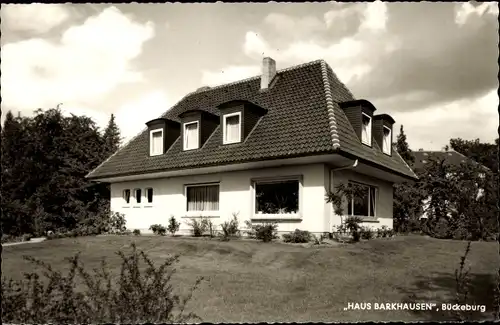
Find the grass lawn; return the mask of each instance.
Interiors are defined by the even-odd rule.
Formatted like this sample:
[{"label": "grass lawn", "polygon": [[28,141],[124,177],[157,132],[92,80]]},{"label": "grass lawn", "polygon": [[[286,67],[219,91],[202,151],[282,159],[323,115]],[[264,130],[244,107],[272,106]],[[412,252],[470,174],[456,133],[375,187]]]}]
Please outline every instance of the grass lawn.
[{"label": "grass lawn", "polygon": [[[394,311],[370,310],[344,310],[348,303],[383,302],[410,303],[423,302],[454,303],[455,291],[455,272],[467,242],[435,239],[417,236],[398,237],[390,239],[376,239],[351,245],[322,248],[307,248],[279,243],[264,243],[249,241],[237,241],[223,242],[217,241],[147,236],[138,237],[124,236],[101,236],[93,237],[57,239],[40,243],[3,247],[2,276],[20,279],[23,271],[32,271],[33,265],[21,259],[23,255],[29,255],[50,263],[55,269],[64,270],[69,266],[63,259],[81,251],[81,260],[88,270],[98,266],[103,256],[116,273],[120,268],[120,258],[113,253],[121,248],[128,252],[132,242],[158,262],[171,253],[181,253],[180,261],[177,265],[174,286],[181,291],[192,286],[198,276],[206,277],[186,308],[202,317],[203,322],[308,322],[359,321],[402,321],[453,320],[452,315],[443,311]],[[498,243],[473,242],[468,260],[472,284],[470,300],[487,306],[486,313],[467,313],[470,319],[492,319],[493,291],[496,272],[499,266]]]}]

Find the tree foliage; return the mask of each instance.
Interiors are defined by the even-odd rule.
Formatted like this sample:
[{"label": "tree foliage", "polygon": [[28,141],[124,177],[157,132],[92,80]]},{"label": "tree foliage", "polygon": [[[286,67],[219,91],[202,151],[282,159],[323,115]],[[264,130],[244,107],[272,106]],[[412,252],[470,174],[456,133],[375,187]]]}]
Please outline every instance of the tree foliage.
[{"label": "tree foliage", "polygon": [[398,136],[397,137],[396,144],[396,148],[398,153],[409,166],[412,166],[415,160],[415,159],[410,148],[409,147],[407,140],[406,134],[405,134],[403,129],[403,125],[401,125],[400,128],[400,132]]},{"label": "tree foliage", "polygon": [[73,229],[77,224],[90,215],[104,211],[109,204],[109,190],[106,185],[93,183],[85,178],[86,174],[99,165],[106,157],[107,153],[105,149],[106,139],[99,131],[94,121],[85,116],[63,116],[59,108],[43,111],[38,109],[33,117],[15,117],[8,112],[1,134],[2,144],[2,185],[1,189],[2,201],[2,228],[4,233],[16,235],[24,233],[41,234],[48,230],[65,229]]},{"label": "tree foliage", "polygon": [[[404,183],[394,184],[393,193],[394,206],[393,207],[394,229],[399,232],[408,232],[415,231],[420,229],[420,219],[422,201],[424,197],[423,193],[415,183],[409,182],[402,182]],[[412,166],[415,160],[415,159],[407,141],[407,138],[402,125],[401,125],[399,134],[396,141],[396,148],[399,154],[408,165]]]}]

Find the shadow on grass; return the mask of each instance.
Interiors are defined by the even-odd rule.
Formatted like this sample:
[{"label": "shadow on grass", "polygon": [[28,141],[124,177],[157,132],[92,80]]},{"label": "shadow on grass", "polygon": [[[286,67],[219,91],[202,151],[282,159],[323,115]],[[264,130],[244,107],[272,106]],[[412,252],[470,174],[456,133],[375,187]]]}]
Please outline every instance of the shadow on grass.
[{"label": "shadow on grass", "polygon": [[457,301],[457,291],[455,275],[446,273],[434,273],[428,277],[421,277],[416,280],[410,288],[399,288],[397,289],[408,297],[402,302],[408,303],[423,302],[429,302],[436,303],[439,310],[435,309],[431,311],[413,311],[425,320],[432,321],[455,321],[466,320],[475,321],[494,320],[494,296],[495,278],[493,274],[470,274],[470,282],[468,288],[467,304],[472,306],[477,305],[485,306],[485,312],[481,312],[481,307],[476,307],[476,311],[464,311],[442,310],[441,304],[455,304]]}]

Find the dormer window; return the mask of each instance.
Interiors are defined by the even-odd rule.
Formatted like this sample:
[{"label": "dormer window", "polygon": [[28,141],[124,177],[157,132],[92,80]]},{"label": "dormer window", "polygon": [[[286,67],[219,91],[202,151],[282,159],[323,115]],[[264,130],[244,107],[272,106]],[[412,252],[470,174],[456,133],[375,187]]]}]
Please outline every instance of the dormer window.
[{"label": "dormer window", "polygon": [[362,131],[361,133],[362,143],[367,144],[365,145],[371,146],[372,134],[372,120],[370,116],[364,113],[362,113]]},{"label": "dormer window", "polygon": [[223,124],[223,143],[228,144],[241,142],[241,111],[236,113],[228,114],[224,115]]},{"label": "dormer window", "polygon": [[163,154],[163,142],[164,144],[163,137],[163,129],[156,129],[150,131],[150,156],[154,156]]},{"label": "dormer window", "polygon": [[185,150],[189,150],[198,149],[199,145],[199,121],[195,121],[193,122],[184,123],[184,139],[183,144],[184,142],[183,149]]},{"label": "dormer window", "polygon": [[383,137],[382,148],[384,153],[388,155],[391,155],[392,140],[391,129],[385,126],[383,128]]}]

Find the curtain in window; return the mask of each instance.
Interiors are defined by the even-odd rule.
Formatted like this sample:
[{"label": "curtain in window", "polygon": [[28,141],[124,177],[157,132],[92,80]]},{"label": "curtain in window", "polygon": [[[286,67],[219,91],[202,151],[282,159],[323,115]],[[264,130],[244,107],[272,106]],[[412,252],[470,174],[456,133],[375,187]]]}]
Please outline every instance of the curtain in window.
[{"label": "curtain in window", "polygon": [[184,133],[185,139],[185,146],[187,149],[191,149],[199,147],[198,146],[198,125],[197,123],[193,123],[185,126],[185,135]]},{"label": "curtain in window", "polygon": [[162,152],[163,148],[162,141],[162,132],[154,132],[152,135],[152,153],[157,154],[163,153]]},{"label": "curtain in window", "polygon": [[211,185],[209,186],[193,186],[187,188],[187,211],[219,211],[219,185]]},{"label": "curtain in window", "polygon": [[372,216],[373,217],[375,216],[376,202],[376,190],[373,186],[369,188],[370,202],[369,212],[368,216]]},{"label": "curtain in window", "polygon": [[239,141],[240,139],[240,120],[239,116],[235,115],[237,116],[233,116],[226,118],[226,131],[225,129],[226,135],[226,141],[231,142]]},{"label": "curtain in window", "polygon": [[362,141],[366,143],[371,143],[371,121],[370,117],[363,115],[362,116]]},{"label": "curtain in window", "polygon": [[383,150],[387,152],[390,152],[390,148],[391,144],[390,142],[391,140],[390,131],[385,129],[384,130],[383,146]]}]

